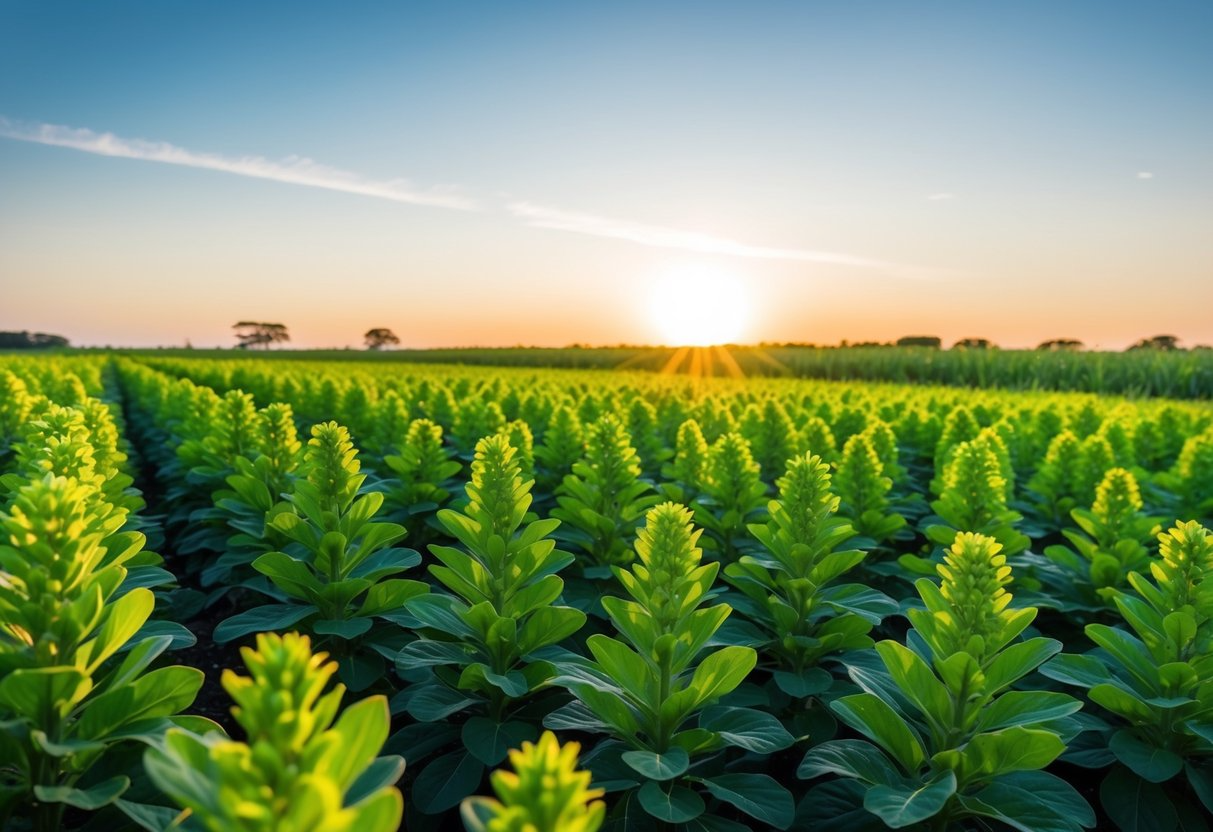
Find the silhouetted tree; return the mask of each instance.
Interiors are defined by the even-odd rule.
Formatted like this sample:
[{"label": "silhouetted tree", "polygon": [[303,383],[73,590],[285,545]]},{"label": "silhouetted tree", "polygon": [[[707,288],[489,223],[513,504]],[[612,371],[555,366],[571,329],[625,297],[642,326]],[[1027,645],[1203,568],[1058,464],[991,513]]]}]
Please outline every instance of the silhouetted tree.
[{"label": "silhouetted tree", "polygon": [[1083,348],[1083,342],[1075,339],[1060,338],[1047,340],[1038,345],[1037,350],[1046,351],[1079,350]]},{"label": "silhouetted tree", "polygon": [[387,346],[392,346],[400,344],[400,340],[389,328],[372,328],[365,333],[364,337],[366,346],[368,350],[379,350]]},{"label": "silhouetted tree", "polygon": [[69,340],[62,336],[40,332],[32,333],[27,331],[15,332],[0,332],[0,349],[21,349],[63,347],[69,346]]},{"label": "silhouetted tree", "polygon": [[290,341],[289,333],[285,325],[280,323],[272,323],[243,321],[233,325],[239,349],[247,349],[259,346],[267,350],[271,344]]},{"label": "silhouetted tree", "polygon": [[1159,335],[1148,338],[1144,338],[1136,342],[1127,349],[1130,350],[1138,350],[1149,349],[1167,351],[1174,351],[1180,349],[1178,345],[1179,340],[1177,336],[1169,335]]},{"label": "silhouetted tree", "polygon": [[988,349],[996,346],[987,339],[971,337],[958,340],[953,346],[953,349]]},{"label": "silhouetted tree", "polygon": [[900,347],[915,347],[940,348],[942,343],[940,338],[935,336],[906,336],[896,340],[896,345]]}]

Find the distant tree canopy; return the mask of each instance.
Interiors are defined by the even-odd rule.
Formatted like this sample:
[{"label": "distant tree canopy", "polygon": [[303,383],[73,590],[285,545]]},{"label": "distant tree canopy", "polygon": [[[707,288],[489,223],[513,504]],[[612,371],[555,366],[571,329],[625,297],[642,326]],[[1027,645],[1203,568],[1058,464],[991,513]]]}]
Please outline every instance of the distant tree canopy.
[{"label": "distant tree canopy", "polygon": [[32,349],[58,347],[66,347],[70,345],[68,339],[59,335],[38,332],[32,333],[27,331],[15,332],[0,332],[0,349]]},{"label": "distant tree canopy", "polygon": [[272,323],[243,321],[233,325],[238,343],[238,348],[247,349],[259,346],[267,350],[271,344],[290,341],[290,337],[286,325],[279,323]]},{"label": "distant tree canopy", "polygon": [[1158,335],[1148,338],[1144,338],[1136,342],[1127,349],[1130,350],[1139,350],[1148,349],[1168,351],[1172,351],[1181,349],[1178,344],[1179,337],[1171,335]]},{"label": "distant tree canopy", "polygon": [[364,337],[366,346],[368,350],[379,350],[387,346],[394,346],[399,344],[400,340],[390,328],[372,328],[365,333]]},{"label": "distant tree canopy", "polygon": [[954,349],[988,349],[996,346],[987,339],[983,338],[970,337],[958,340],[953,346]]},{"label": "distant tree canopy", "polygon": [[899,347],[917,347],[940,348],[942,343],[941,338],[934,336],[905,336],[898,339],[895,344]]},{"label": "distant tree canopy", "polygon": [[1075,339],[1060,338],[1047,340],[1037,346],[1036,350],[1047,351],[1078,350],[1083,349],[1083,342]]},{"label": "distant tree canopy", "polygon": [[[885,348],[894,346],[891,342],[869,341],[862,341],[850,342],[846,339],[842,339],[839,344],[839,348]],[[816,345],[802,344],[789,343],[782,346],[790,347],[807,346],[812,347]]]}]

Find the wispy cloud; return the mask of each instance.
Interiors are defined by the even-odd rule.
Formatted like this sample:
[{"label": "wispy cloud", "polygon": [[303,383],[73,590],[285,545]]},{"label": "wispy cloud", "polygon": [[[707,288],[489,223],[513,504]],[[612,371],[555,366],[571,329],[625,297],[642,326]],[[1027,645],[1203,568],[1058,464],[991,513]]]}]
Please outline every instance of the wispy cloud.
[{"label": "wispy cloud", "polygon": [[563,209],[526,202],[514,202],[507,206],[511,213],[532,227],[559,230],[606,238],[625,240],[647,246],[684,250],[699,253],[765,259],[812,262],[870,268],[901,268],[892,263],[841,253],[808,249],[758,246],[703,233],[569,211]]},{"label": "wispy cloud", "polygon": [[933,201],[942,201],[953,200],[957,198],[957,194],[950,192],[941,192],[928,195],[926,200]]},{"label": "wispy cloud", "polygon": [[421,189],[404,179],[375,180],[347,171],[322,165],[306,157],[290,156],[277,160],[256,156],[231,156],[195,151],[164,142],[119,137],[111,133],[51,124],[18,122],[0,116],[0,137],[39,144],[69,148],[87,153],[219,171],[242,176],[331,190],[411,204],[459,210],[474,210],[478,207],[475,201],[449,188]]},{"label": "wispy cloud", "polygon": [[1148,171],[1139,171],[1136,175],[1137,178],[1141,180],[1146,180],[1151,179],[1155,176],[1152,172]]},{"label": "wispy cloud", "polygon": [[[93,154],[218,171],[237,175],[354,194],[415,205],[457,210],[480,210],[487,207],[453,187],[420,188],[403,179],[376,180],[295,155],[276,160],[258,156],[232,156],[196,151],[163,142],[126,138],[109,133],[51,124],[20,122],[0,116],[0,138],[73,149]],[[551,229],[694,253],[774,260],[807,262],[873,269],[906,277],[930,279],[943,273],[844,253],[812,249],[759,246],[705,233],[583,213],[518,200],[503,206],[508,213],[530,227]],[[928,199],[953,198],[953,194],[936,194]]]}]

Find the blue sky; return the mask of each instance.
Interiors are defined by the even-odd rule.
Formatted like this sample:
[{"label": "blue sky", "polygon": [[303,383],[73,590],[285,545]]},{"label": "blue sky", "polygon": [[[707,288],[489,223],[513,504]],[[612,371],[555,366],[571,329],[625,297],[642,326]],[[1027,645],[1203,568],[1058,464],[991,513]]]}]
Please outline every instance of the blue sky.
[{"label": "blue sky", "polygon": [[730,273],[754,299],[745,339],[836,341],[931,331],[950,339],[981,334],[1012,346],[1067,335],[1112,347],[1164,330],[1193,343],[1213,341],[1213,125],[1213,5],[1206,3],[1019,3],[307,4],[25,3],[0,5],[0,167],[0,328],[45,328],[87,343],[227,343],[230,321],[257,316],[287,321],[301,346],[355,343],[368,326],[391,325],[408,344],[620,342],[661,339],[651,286],[670,271]]}]

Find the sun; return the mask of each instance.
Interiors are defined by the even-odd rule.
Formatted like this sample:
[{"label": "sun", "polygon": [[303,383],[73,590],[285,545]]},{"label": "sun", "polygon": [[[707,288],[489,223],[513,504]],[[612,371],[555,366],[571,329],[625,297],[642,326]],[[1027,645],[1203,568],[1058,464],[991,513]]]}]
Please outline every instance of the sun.
[{"label": "sun", "polygon": [[650,312],[666,345],[703,347],[737,342],[745,330],[749,315],[750,301],[745,285],[734,276],[705,268],[682,268],[657,278],[652,294]]}]

